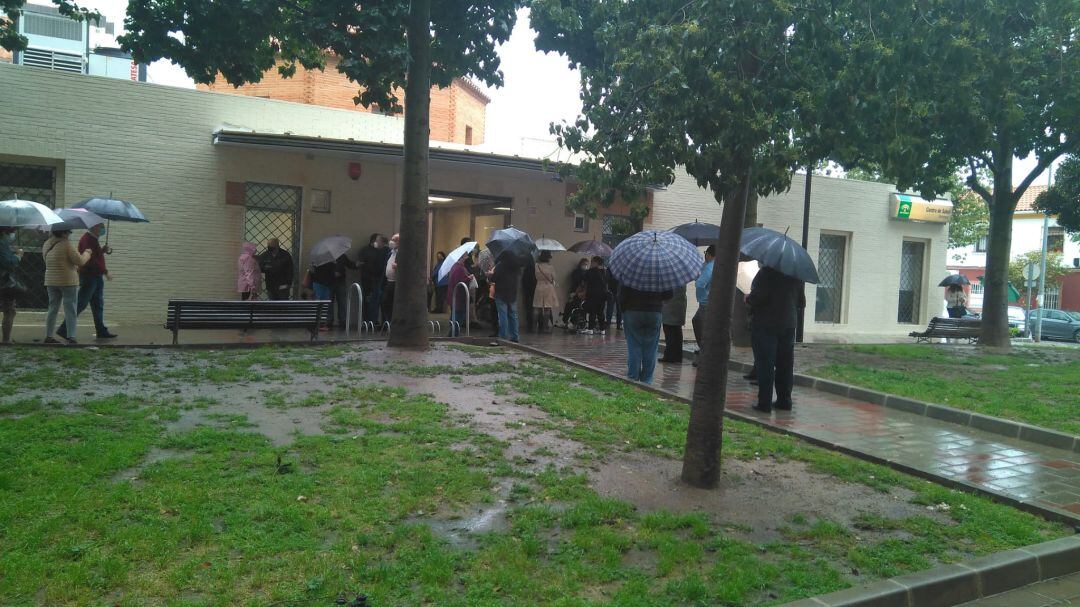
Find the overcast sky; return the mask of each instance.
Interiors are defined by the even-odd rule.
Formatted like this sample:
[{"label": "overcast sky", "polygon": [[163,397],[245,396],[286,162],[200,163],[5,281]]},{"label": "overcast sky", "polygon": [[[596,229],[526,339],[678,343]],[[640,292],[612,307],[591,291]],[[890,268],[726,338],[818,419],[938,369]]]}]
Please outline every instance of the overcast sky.
[{"label": "overcast sky", "polygon": [[[506,86],[488,91],[492,101],[488,108],[485,142],[502,150],[516,151],[522,139],[550,139],[549,126],[550,122],[572,121],[580,110],[577,73],[569,68],[565,59],[555,55],[546,55],[535,50],[533,44],[534,32],[529,28],[527,11],[522,10],[509,42],[499,50]],[[193,83],[180,68],[160,60],[148,69],[148,80],[154,83],[173,86],[192,87]],[[80,5],[101,11],[104,16],[122,26],[127,0],[84,0]],[[1015,161],[1013,172],[1014,183],[1021,181],[1036,164],[1035,158],[1031,158]],[[1046,184],[1045,173],[1035,180],[1035,184]]]}]

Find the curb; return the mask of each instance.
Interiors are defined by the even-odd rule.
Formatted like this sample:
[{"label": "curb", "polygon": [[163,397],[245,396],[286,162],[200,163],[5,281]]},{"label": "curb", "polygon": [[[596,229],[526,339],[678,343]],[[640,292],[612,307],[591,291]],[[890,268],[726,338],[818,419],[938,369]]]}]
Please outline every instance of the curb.
[{"label": "curb", "polygon": [[[1080,517],[1070,512],[1027,501],[961,480],[943,477],[901,462],[877,456],[855,449],[771,424],[765,419],[725,408],[724,413],[726,417],[762,427],[773,432],[796,437],[809,444],[845,454],[866,461],[885,466],[946,487],[988,497],[993,500],[1052,521],[1064,523],[1080,530]],[[541,350],[532,346],[493,339],[487,343],[497,341],[501,345],[556,360],[571,366],[588,370],[613,379],[629,383],[644,391],[652,393],[669,400],[690,404],[690,399],[679,396],[647,384],[632,381],[625,377],[609,371]],[[744,365],[747,370],[749,365],[731,360],[734,365]]]},{"label": "curb", "polygon": [[[1080,453],[1080,437],[1019,422],[981,414],[933,403],[921,401],[802,374],[794,374],[795,385],[868,402],[882,406],[1011,438],[1016,438],[1044,446]],[[753,364],[732,360],[730,366],[739,371],[746,372],[752,369]]]},{"label": "curb", "polygon": [[951,607],[1080,571],[1080,534],[1017,549],[993,554],[963,563],[944,566],[785,604],[780,607]]}]

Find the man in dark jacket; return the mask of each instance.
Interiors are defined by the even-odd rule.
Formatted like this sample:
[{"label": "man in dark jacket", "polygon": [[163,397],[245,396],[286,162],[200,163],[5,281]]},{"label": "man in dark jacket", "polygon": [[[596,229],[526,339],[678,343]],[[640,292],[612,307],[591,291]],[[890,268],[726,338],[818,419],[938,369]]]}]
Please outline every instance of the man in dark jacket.
[{"label": "man in dark jacket", "polygon": [[384,278],[386,262],[389,252],[385,247],[387,240],[384,235],[377,233],[372,233],[369,239],[369,244],[362,249],[358,256],[358,264],[360,268],[360,282],[365,300],[364,315],[364,320],[378,324],[380,309],[382,285]]},{"label": "man in dark jacket", "polygon": [[267,292],[269,300],[286,300],[290,299],[294,276],[293,258],[289,252],[281,248],[277,238],[272,238],[267,241],[267,250],[259,258],[260,269],[264,275],[267,288]]},{"label": "man in dark jacket", "polygon": [[604,315],[605,308],[610,293],[607,281],[608,272],[604,267],[603,258],[594,255],[589,269],[584,274],[584,281],[586,292],[584,308],[588,316],[588,333],[605,334],[606,330]]},{"label": "man in dark jacket", "polygon": [[494,284],[494,297],[498,315],[499,337],[516,343],[520,340],[517,310],[517,296],[521,279],[522,267],[517,261],[507,255],[496,262],[491,275],[491,280]]},{"label": "man in dark jacket", "polygon": [[[752,311],[752,323],[751,338],[759,387],[757,404],[753,408],[759,411],[768,413],[775,409],[789,411],[792,407],[792,397],[795,332],[799,308],[806,307],[803,282],[768,267],[763,267],[753,280],[751,291],[746,300]],[[777,399],[772,401],[774,382]]]}]

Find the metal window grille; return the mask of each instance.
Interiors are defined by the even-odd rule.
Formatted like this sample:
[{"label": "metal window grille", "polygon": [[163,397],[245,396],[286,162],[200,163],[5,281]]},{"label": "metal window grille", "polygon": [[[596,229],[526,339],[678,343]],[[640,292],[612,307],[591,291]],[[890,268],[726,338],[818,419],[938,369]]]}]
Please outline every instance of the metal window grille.
[{"label": "metal window grille", "polygon": [[971,284],[971,295],[982,295],[984,292],[984,287],[982,283],[977,282]]},{"label": "metal window grille", "polygon": [[1059,288],[1056,286],[1052,288],[1048,286],[1045,290],[1044,295],[1043,308],[1054,310],[1059,310],[1060,292]]},{"label": "metal window grille", "polygon": [[24,30],[26,34],[76,41],[83,41],[83,23],[61,16],[44,15],[25,11],[22,16],[24,23]]},{"label": "metal window grille", "polygon": [[613,248],[625,239],[638,231],[638,228],[633,220],[629,216],[609,215],[604,215],[602,222],[602,242]]},{"label": "metal window grille", "polygon": [[[16,197],[40,203],[51,208],[55,208],[55,168],[46,166],[0,163],[0,200],[12,199]],[[18,298],[17,306],[24,309],[43,309],[48,307],[47,293],[44,284],[44,262],[41,252],[42,245],[47,239],[48,233],[34,230],[17,230],[14,247],[23,248],[25,254],[16,271],[17,278],[27,287],[27,292]]]},{"label": "metal window grille", "polygon": [[277,238],[281,248],[291,253],[294,264],[294,291],[300,276],[299,268],[300,250],[300,218],[302,191],[300,187],[248,182],[245,189],[245,210],[244,237],[245,241],[255,243],[261,248],[268,239]]},{"label": "metal window grille", "polygon": [[819,247],[818,270],[820,281],[817,286],[816,295],[815,321],[823,323],[841,323],[843,288],[843,281],[846,251],[846,235],[821,234]]},{"label": "metal window grille", "polygon": [[901,268],[899,286],[898,323],[920,323],[923,273],[923,264],[925,248],[925,244],[920,242],[904,241],[902,247]]}]

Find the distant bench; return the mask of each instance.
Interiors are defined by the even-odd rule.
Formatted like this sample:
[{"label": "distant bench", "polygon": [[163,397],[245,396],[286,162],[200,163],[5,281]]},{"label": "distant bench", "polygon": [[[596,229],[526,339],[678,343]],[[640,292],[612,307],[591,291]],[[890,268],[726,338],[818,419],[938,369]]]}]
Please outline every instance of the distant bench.
[{"label": "distant bench", "polygon": [[971,343],[975,342],[981,335],[981,318],[949,318],[933,317],[925,331],[919,332],[911,332],[908,336],[916,338],[917,343],[927,342],[932,339],[938,338],[966,339]]},{"label": "distant bench", "polygon": [[330,301],[324,300],[277,301],[241,301],[169,300],[167,318],[164,327],[173,333],[173,345],[177,344],[179,331],[183,329],[240,329],[307,328],[311,333],[311,340],[317,339],[319,327],[327,317]]}]

